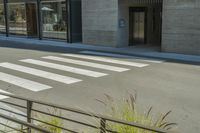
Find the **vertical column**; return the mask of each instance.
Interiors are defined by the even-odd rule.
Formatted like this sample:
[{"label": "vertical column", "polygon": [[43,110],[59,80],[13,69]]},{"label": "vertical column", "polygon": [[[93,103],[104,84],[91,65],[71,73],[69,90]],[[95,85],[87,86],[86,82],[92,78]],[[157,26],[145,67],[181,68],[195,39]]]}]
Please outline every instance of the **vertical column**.
[{"label": "vertical column", "polygon": [[71,0],[66,0],[66,13],[67,11],[66,15],[67,13],[66,19],[67,32],[66,30],[67,33],[67,42],[72,43],[71,30]]},{"label": "vertical column", "polygon": [[9,35],[9,30],[8,17],[8,7],[7,6],[8,0],[3,0],[4,4],[4,9],[5,23],[6,33],[6,37],[10,36]]},{"label": "vertical column", "polygon": [[163,0],[160,0],[161,9],[160,10],[160,28],[159,26],[160,30],[160,34],[159,32],[160,36],[160,45],[162,45],[162,32],[163,28],[162,30],[163,21],[163,17],[162,19],[163,13]]},{"label": "vertical column", "polygon": [[82,13],[81,8],[82,10],[81,5],[82,0],[71,0],[70,6],[71,10],[70,11],[71,19],[70,23],[71,21],[71,34],[70,32],[71,36],[71,41],[74,42],[81,42],[82,40],[82,18],[81,11]]},{"label": "vertical column", "polygon": [[100,133],[106,133],[106,120],[102,118],[100,120]]},{"label": "vertical column", "polygon": [[38,36],[41,41],[42,37],[42,25],[41,12],[42,12],[41,9],[41,1],[39,0],[37,0],[37,16],[38,30]]}]

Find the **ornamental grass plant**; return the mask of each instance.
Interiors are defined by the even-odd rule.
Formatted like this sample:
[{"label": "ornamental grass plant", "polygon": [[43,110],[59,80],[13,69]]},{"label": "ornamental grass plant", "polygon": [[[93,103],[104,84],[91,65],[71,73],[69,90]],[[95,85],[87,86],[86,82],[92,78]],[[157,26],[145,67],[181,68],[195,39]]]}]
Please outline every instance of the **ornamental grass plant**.
[{"label": "ornamental grass plant", "polygon": [[[107,112],[109,116],[115,118],[129,122],[133,122],[144,125],[145,126],[163,129],[168,130],[172,130],[178,125],[175,123],[169,122],[167,119],[170,114],[173,111],[169,111],[165,113],[161,113],[154,115],[153,114],[153,107],[150,107],[146,112],[142,113],[138,110],[138,106],[136,104],[136,95],[128,94],[128,97],[123,99],[122,101],[118,102],[115,101],[114,98],[107,94],[105,94],[105,99],[103,100],[96,100],[104,104],[106,107]],[[107,123],[106,126],[107,129],[110,129],[119,133],[153,133],[155,132],[145,130],[134,127],[124,125],[115,123]]]}]

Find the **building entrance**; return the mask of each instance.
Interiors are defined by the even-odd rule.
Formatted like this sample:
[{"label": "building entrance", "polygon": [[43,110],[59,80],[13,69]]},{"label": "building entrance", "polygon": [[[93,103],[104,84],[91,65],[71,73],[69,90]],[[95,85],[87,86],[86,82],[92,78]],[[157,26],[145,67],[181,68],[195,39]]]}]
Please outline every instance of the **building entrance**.
[{"label": "building entrance", "polygon": [[27,36],[30,37],[38,37],[38,26],[37,21],[38,23],[37,18],[37,10],[36,3],[26,3],[26,15],[27,31]]},{"label": "building entrance", "polygon": [[[127,22],[129,22],[129,33],[128,31],[129,37],[129,46],[136,45],[141,45],[141,44],[146,47],[147,46],[154,46],[159,47],[161,46],[162,22],[162,0],[153,0],[137,1],[133,1],[129,0],[127,3],[127,8],[129,8],[129,14],[127,18]],[[125,8],[124,6],[121,10],[123,11],[123,8]]]},{"label": "building entrance", "polygon": [[146,8],[140,7],[136,7],[138,8],[130,8],[130,18],[129,16],[130,23],[129,21],[130,27],[130,31],[129,35],[130,41],[129,45],[144,44],[146,43]]}]

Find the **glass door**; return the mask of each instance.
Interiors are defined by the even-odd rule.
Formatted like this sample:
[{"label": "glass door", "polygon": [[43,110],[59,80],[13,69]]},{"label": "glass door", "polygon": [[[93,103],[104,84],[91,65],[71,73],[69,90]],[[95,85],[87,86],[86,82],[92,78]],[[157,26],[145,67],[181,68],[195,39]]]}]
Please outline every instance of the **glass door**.
[{"label": "glass door", "polygon": [[133,39],[135,43],[145,44],[144,43],[144,33],[145,33],[144,29],[145,25],[145,20],[144,22],[145,18],[145,13],[143,12],[134,12],[132,18],[133,16],[133,26],[134,24],[132,31],[133,29]]},{"label": "glass door", "polygon": [[129,37],[130,41],[130,45],[145,44],[146,42],[146,12],[145,8],[140,7],[142,8],[136,7],[138,8],[131,8],[130,13],[130,30],[129,28],[130,33]]},{"label": "glass door", "polygon": [[6,32],[5,20],[4,11],[4,5],[3,0],[0,0],[0,35],[2,33],[3,34],[7,33]]},{"label": "glass door", "polygon": [[7,3],[8,9],[8,16],[9,34],[12,35],[19,35],[31,37],[38,37],[38,29],[37,12],[37,4],[35,0],[8,0],[8,5]]},{"label": "glass door", "polygon": [[8,16],[9,30],[9,34],[16,35],[27,35],[27,31],[26,16],[26,12],[25,5],[24,1],[23,3],[12,3],[12,1],[13,0],[9,1],[8,6]]},{"label": "glass door", "polygon": [[66,5],[66,1],[64,0],[47,1],[43,0],[42,2],[41,0],[41,4],[42,22],[42,34],[44,38],[57,39],[62,39],[66,40],[67,38],[67,29],[66,22],[67,16]]},{"label": "glass door", "polygon": [[37,18],[37,8],[36,3],[26,3],[26,15],[27,31],[27,36],[30,37],[38,37],[38,26],[37,21],[38,23]]}]

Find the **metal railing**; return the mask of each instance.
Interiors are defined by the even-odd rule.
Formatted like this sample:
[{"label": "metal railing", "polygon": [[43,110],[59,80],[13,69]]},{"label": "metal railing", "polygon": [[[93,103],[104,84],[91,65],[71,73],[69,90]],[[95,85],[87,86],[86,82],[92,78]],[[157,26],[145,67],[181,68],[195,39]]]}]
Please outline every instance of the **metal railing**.
[{"label": "metal railing", "polygon": [[[26,122],[23,121],[6,115],[0,113],[0,118],[2,118],[16,123],[27,127],[30,129],[35,129],[33,130],[39,131],[43,133],[54,133],[50,131],[49,131],[46,129],[40,127],[36,125]],[[17,129],[3,123],[0,123],[0,125],[2,125],[14,130],[14,131],[23,132],[21,133],[26,133],[26,132],[22,130],[24,129],[21,130]],[[6,131],[1,131],[0,129],[0,132],[4,132]]]},{"label": "metal railing", "polygon": [[[79,109],[66,107],[54,104],[41,101],[22,97],[0,92],[0,95],[6,96],[12,98],[26,102],[26,106],[22,106],[21,104],[17,104],[13,102],[9,102],[4,100],[0,100],[0,102],[17,107],[17,108],[21,108],[26,110],[26,115],[19,113],[17,113],[11,110],[5,109],[0,107],[0,111],[1,110],[23,117],[24,117],[28,120],[26,122],[7,116],[0,114],[0,118],[4,118],[5,119],[27,127],[27,128],[26,132],[31,133],[32,129],[47,133],[51,133],[48,131],[40,127],[33,124],[33,121],[37,121],[37,122],[45,124],[52,127],[57,128],[63,131],[74,133],[80,133],[76,131],[59,125],[54,125],[48,122],[46,122],[37,118],[32,117],[32,112],[36,112],[50,117],[54,117],[63,120],[74,123],[80,125],[81,125],[98,130],[101,133],[108,133],[106,132],[114,133],[118,133],[118,132],[108,128],[107,123],[113,123],[122,125],[127,126],[138,128],[142,130],[150,131],[158,133],[174,133],[174,132],[166,130],[153,127],[145,126],[144,125],[133,122],[129,122],[122,120],[116,119],[106,116],[98,114],[93,113],[89,113],[85,111]],[[75,113],[75,114],[89,117],[94,118],[99,121],[99,126],[91,124],[87,122],[83,122],[79,120],[73,119],[66,117],[53,114],[32,107],[35,104],[42,106],[52,107],[64,111]],[[2,125],[1,122],[0,125]]]}]

